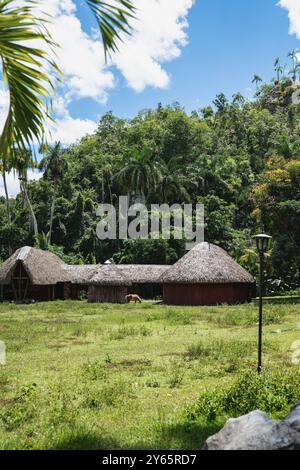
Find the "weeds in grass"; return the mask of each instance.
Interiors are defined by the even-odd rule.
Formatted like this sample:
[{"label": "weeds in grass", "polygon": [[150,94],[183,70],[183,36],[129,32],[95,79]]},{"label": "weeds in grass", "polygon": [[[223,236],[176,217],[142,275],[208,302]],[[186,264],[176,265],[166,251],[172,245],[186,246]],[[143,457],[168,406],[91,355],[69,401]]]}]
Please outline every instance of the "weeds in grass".
[{"label": "weeds in grass", "polygon": [[[253,326],[258,322],[258,316],[257,309],[249,308],[243,312],[242,316],[240,312],[240,307],[233,308],[227,305],[227,311],[225,316],[220,309],[216,309],[215,312],[210,312],[207,316],[202,315],[201,317],[210,323],[225,327],[240,326],[244,326],[248,327]],[[280,324],[284,319],[286,315],[286,311],[275,306],[269,305],[264,312],[264,325]]]},{"label": "weeds in grass", "polygon": [[[45,418],[47,426],[60,426],[62,423],[70,426],[74,426],[78,414],[78,410],[75,401],[79,392],[77,389],[73,389],[68,382],[63,381],[57,383],[52,386],[42,398],[44,401],[44,407],[48,405],[49,409],[47,415]],[[49,402],[51,405],[49,407]]]},{"label": "weeds in grass", "polygon": [[1,371],[1,368],[0,371],[0,392],[3,392],[7,386],[8,384],[8,379],[4,372]]},{"label": "weeds in grass", "polygon": [[108,370],[103,364],[98,361],[95,361],[95,362],[83,365],[83,376],[88,380],[94,381],[99,380],[106,380],[108,376]]},{"label": "weeds in grass", "polygon": [[200,395],[197,402],[187,407],[186,412],[188,419],[192,421],[199,418],[205,418],[210,421],[214,420],[219,416],[226,415],[237,416],[246,414],[256,409],[260,409],[277,417],[282,417],[287,413],[290,406],[296,402],[300,394],[300,367],[288,370],[277,369],[264,371],[260,376],[256,371],[248,370],[241,373],[232,385],[224,389],[209,389]]},{"label": "weeds in grass", "polygon": [[183,310],[178,310],[170,308],[165,312],[164,318],[167,320],[172,324],[183,325],[188,325],[192,323],[192,318]]},{"label": "weeds in grass", "polygon": [[132,399],[136,398],[133,392],[132,387],[129,383],[121,379],[104,384],[102,387],[91,387],[86,389],[84,395],[83,402],[83,406],[90,408],[114,407],[121,404],[128,399]]},{"label": "weeds in grass", "polygon": [[[205,439],[219,429],[227,417],[246,411],[254,406],[272,410],[272,414],[284,414],[283,408],[287,402],[294,403],[300,393],[295,378],[287,378],[283,384],[281,378],[276,376],[267,387],[255,383],[255,376],[241,382],[239,370],[256,363],[257,337],[257,307],[252,305],[209,307],[171,307],[145,302],[141,305],[114,305],[67,301],[35,304],[31,306],[23,305],[0,304],[1,338],[7,344],[7,364],[0,367],[0,449],[127,449],[131,448],[152,449],[191,449],[200,448]],[[299,374],[299,369],[291,365],[290,345],[298,338],[296,325],[299,320],[299,306],[267,305],[265,311],[267,324],[282,322],[281,334],[272,334],[279,326],[264,329],[264,364],[274,368],[274,362],[291,373]],[[191,402],[189,414],[185,409],[186,403],[195,392],[207,388],[207,396]],[[23,394],[19,384],[38,383],[33,391]],[[158,409],[164,412],[158,420]],[[261,388],[265,390],[260,397],[259,392]]]},{"label": "weeds in grass", "polygon": [[184,377],[186,371],[184,361],[172,360],[169,366],[168,376],[167,383],[169,388],[176,388],[180,386],[182,384]]},{"label": "weeds in grass", "polygon": [[121,340],[127,337],[134,336],[149,336],[152,334],[151,330],[143,325],[139,326],[141,327],[127,326],[119,326],[119,328],[110,332],[109,337],[110,340]]},{"label": "weeds in grass", "polygon": [[8,431],[12,431],[20,426],[34,417],[35,411],[34,397],[36,392],[36,384],[29,384],[31,385],[22,386],[19,391],[13,399],[8,403],[4,406],[0,408],[0,422],[4,428]]},{"label": "weeds in grass", "polygon": [[[240,359],[247,357],[257,349],[257,339],[241,340],[232,339],[228,340],[215,338],[210,340],[203,341],[203,340],[189,346],[187,352],[183,354],[190,360],[209,358],[213,360],[218,360],[222,363],[229,359],[239,358]],[[267,351],[277,349],[276,343],[269,340],[264,340],[264,350]]]},{"label": "weeds in grass", "polygon": [[160,382],[154,379],[150,378],[148,378],[145,383],[145,386],[151,388],[160,388],[161,385]]}]

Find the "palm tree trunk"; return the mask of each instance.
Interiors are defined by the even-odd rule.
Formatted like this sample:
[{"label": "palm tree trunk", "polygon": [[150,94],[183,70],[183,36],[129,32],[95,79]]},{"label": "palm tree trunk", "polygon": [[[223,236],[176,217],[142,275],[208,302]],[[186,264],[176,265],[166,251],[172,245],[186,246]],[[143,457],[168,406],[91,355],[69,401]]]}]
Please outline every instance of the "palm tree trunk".
[{"label": "palm tree trunk", "polygon": [[110,203],[112,206],[112,193],[111,188],[111,184],[108,180],[109,197],[110,199]]},{"label": "palm tree trunk", "polygon": [[104,205],[105,197],[105,193],[104,182],[104,178],[102,175],[102,202]]},{"label": "palm tree trunk", "polygon": [[[11,225],[12,219],[12,217],[10,203],[8,191],[5,171],[3,171],[2,174],[4,189],[5,191],[6,207],[7,214],[8,224]],[[12,249],[10,243],[10,241],[8,246],[9,256],[12,254]]]},{"label": "palm tree trunk", "polygon": [[51,240],[53,224],[54,213],[55,209],[55,206],[56,198],[54,193],[52,200],[51,210],[50,215],[50,221],[49,230],[48,239],[47,241],[50,246],[51,244]]},{"label": "palm tree trunk", "polygon": [[36,241],[38,241],[38,229],[37,220],[27,191],[26,185],[24,181],[21,181],[20,184],[23,190],[24,195],[27,202],[31,217],[33,223],[34,235]]},{"label": "palm tree trunk", "polygon": [[12,220],[11,211],[9,198],[8,191],[6,178],[6,174],[4,170],[2,173],[2,175],[3,181],[5,193],[6,204],[6,208],[7,214],[8,222],[10,225]]}]

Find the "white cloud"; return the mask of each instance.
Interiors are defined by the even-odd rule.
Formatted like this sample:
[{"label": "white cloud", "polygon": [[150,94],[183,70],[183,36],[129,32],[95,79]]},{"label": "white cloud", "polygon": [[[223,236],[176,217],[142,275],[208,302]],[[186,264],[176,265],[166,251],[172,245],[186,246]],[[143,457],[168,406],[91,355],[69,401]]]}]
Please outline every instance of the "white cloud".
[{"label": "white cloud", "polygon": [[93,133],[97,128],[97,123],[88,119],[75,119],[71,117],[67,107],[67,100],[61,96],[57,96],[53,101],[53,111],[56,117],[56,121],[54,122],[50,121],[47,123],[46,136],[48,142],[52,142],[59,141],[63,144],[70,144],[75,142],[85,136],[85,135]]},{"label": "white cloud", "polygon": [[[125,37],[119,51],[112,57],[110,66],[116,66],[125,78],[129,86],[139,93],[149,86],[164,88],[168,86],[170,78],[163,67],[164,63],[179,58],[182,49],[187,43],[187,15],[195,0],[135,0],[137,19],[132,22],[134,29],[132,37]],[[65,76],[64,80],[65,96],[68,100],[85,97],[89,97],[100,103],[106,103],[109,91],[116,86],[116,80],[112,69],[105,65],[103,48],[99,34],[95,34],[95,29],[91,29],[89,36],[83,31],[74,2],[70,0],[39,0],[42,5],[42,9],[52,14],[54,18],[53,23],[49,28],[55,41],[61,46],[57,53],[57,60]]]},{"label": "white cloud", "polygon": [[193,0],[151,0],[136,0],[137,12],[138,20],[134,22],[134,33],[131,38],[125,38],[124,42],[121,46],[113,61],[122,73],[131,87],[138,92],[143,91],[146,86],[153,86],[159,88],[164,88],[168,86],[170,79],[162,64],[180,57],[182,47],[186,46],[188,41],[186,30],[188,26],[187,19],[187,15],[193,4]]},{"label": "white cloud", "polygon": [[59,141],[63,144],[69,144],[74,143],[86,135],[94,132],[97,128],[97,123],[91,120],[85,119],[75,119],[68,116],[60,120],[57,120],[57,122],[49,127],[48,132],[48,141],[52,142]]},{"label": "white cloud", "polygon": [[278,4],[279,6],[288,10],[288,14],[290,22],[290,34],[295,34],[300,40],[300,4],[299,0],[280,0]]},{"label": "white cloud", "polygon": [[[6,178],[9,196],[11,197],[15,197],[20,191],[20,189],[18,177],[11,172],[11,173],[7,174]],[[28,179],[29,181],[38,180],[42,177],[42,173],[32,170],[28,170]],[[2,177],[0,175],[0,196],[4,196],[5,194]]]},{"label": "white cloud", "polygon": [[[60,96],[54,99],[54,107],[58,120],[56,126],[49,123],[47,127],[51,132],[51,141],[58,140],[66,144],[77,140],[87,133],[93,132],[96,128],[96,123],[88,119],[73,119],[68,110],[68,105],[73,101],[88,97],[100,104],[104,104],[108,99],[110,91],[117,86],[116,69],[124,76],[129,87],[140,93],[148,86],[159,88],[166,88],[170,82],[170,77],[164,68],[164,64],[179,57],[182,49],[187,43],[187,15],[195,0],[134,0],[137,8],[137,20],[133,22],[134,29],[133,36],[124,38],[124,44],[121,44],[119,52],[112,57],[110,64],[105,64],[103,46],[99,34],[92,27],[89,35],[84,31],[78,15],[79,6],[77,7],[73,0],[39,0],[39,15],[42,11],[52,15],[53,20],[48,26],[54,41],[61,45],[57,52],[57,62],[64,74],[59,90]],[[7,109],[8,101],[7,95],[0,89],[0,130],[3,124]],[[15,0],[15,4],[24,4],[27,0]]]},{"label": "white cloud", "polygon": [[62,46],[57,50],[57,60],[64,74],[63,81],[63,86],[66,90],[66,97],[70,100],[77,98],[89,97],[100,103],[105,103],[107,99],[107,92],[115,86],[115,81],[113,73],[109,71],[104,62],[103,48],[100,42],[93,39],[83,32],[80,21],[73,15],[67,15],[63,14],[56,17],[55,21],[49,28],[52,33],[54,40]]}]

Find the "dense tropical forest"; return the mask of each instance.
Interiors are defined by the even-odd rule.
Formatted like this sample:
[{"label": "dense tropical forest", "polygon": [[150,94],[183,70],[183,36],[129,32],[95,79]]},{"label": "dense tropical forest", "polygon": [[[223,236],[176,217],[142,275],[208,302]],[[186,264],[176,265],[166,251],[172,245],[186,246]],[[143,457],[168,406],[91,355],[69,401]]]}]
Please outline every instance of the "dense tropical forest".
[{"label": "dense tropical forest", "polygon": [[[295,54],[290,54],[294,66],[289,76],[285,76],[279,61],[275,62],[276,77],[264,85],[257,74],[252,81],[257,84],[254,100],[247,100],[238,92],[229,100],[221,92],[211,105],[188,115],[178,102],[165,107],[158,103],[157,109],[146,109],[130,120],[121,119],[108,112],[103,116],[95,133],[66,148],[59,143],[41,147],[42,160],[37,161],[30,152],[20,152],[7,170],[15,172],[20,179],[21,193],[14,199],[0,197],[0,256],[3,260],[19,246],[36,244],[45,249],[50,249],[71,263],[88,263],[103,262],[111,257],[116,263],[173,263],[184,253],[185,243],[179,240],[99,241],[96,235],[96,210],[100,202],[108,202],[117,205],[119,195],[142,195],[147,204],[162,203],[203,203],[205,207],[205,237],[207,241],[221,245],[255,275],[257,258],[252,236],[263,229],[274,237],[267,259],[268,292],[273,294],[299,288],[300,272],[300,105],[292,103],[292,95],[299,86]],[[27,182],[27,169],[37,167],[44,173],[39,181]]]}]

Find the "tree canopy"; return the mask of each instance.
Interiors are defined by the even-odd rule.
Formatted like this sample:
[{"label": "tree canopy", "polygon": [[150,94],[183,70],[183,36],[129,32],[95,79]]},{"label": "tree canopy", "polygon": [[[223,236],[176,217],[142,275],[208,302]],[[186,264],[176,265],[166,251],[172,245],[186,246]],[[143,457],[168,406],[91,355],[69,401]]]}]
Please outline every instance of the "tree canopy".
[{"label": "tree canopy", "polygon": [[[43,151],[41,166],[45,171],[41,180],[25,184],[38,225],[40,243],[74,262],[103,262],[112,257],[116,262],[173,263],[184,253],[184,241],[176,240],[100,241],[96,235],[97,218],[95,212],[99,203],[107,202],[116,205],[120,195],[142,196],[148,205],[156,203],[203,203],[205,207],[205,239],[223,247],[255,275],[257,266],[252,235],[264,229],[273,236],[272,248],[268,256],[268,288],[271,293],[299,287],[300,266],[300,106],[292,103],[292,94],[299,86],[294,77],[277,75],[277,63],[275,79],[268,83],[258,81],[254,100],[248,101],[238,92],[230,100],[222,93],[217,96],[213,104],[189,114],[177,103],[144,110],[132,119],[120,119],[109,112],[101,118],[96,132],[67,147],[57,144]],[[0,252],[3,259],[8,256],[9,251],[22,245],[35,243],[29,204],[23,192],[10,202],[11,218],[7,218],[7,201],[0,199]]]}]

